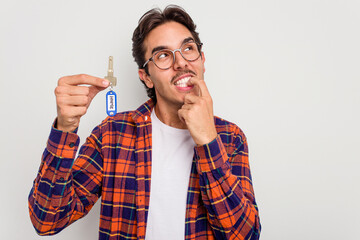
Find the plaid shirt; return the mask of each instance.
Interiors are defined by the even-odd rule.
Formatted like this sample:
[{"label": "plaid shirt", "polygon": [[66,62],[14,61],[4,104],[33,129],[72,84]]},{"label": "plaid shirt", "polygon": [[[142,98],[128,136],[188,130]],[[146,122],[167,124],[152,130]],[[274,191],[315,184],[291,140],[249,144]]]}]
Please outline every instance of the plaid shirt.
[{"label": "plaid shirt", "polygon": [[[39,235],[51,235],[60,231],[73,222],[87,214],[101,195],[101,206],[99,239],[145,239],[146,226],[149,204],[151,173],[152,128],[150,116],[154,103],[150,100],[134,111],[119,113],[115,117],[108,118],[95,128],[82,147],[74,162],[79,142],[78,134],[59,131],[53,127],[44,153],[39,171],[29,195],[29,208],[31,220]],[[260,225],[257,206],[255,201],[248,160],[248,152],[246,139],[243,133],[237,126],[215,116],[215,121],[218,137],[208,144],[195,147],[187,197],[184,239],[259,239]]]}]

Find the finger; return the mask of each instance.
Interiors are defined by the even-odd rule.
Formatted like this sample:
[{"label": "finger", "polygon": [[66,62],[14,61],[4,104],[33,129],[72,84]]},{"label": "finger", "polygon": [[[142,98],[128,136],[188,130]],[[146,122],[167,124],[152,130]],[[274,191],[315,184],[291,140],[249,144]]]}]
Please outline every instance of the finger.
[{"label": "finger", "polygon": [[100,87],[94,86],[90,86],[89,89],[89,97],[92,99],[101,91],[107,88],[108,87]]},{"label": "finger", "polygon": [[87,107],[81,106],[75,106],[77,107],[71,106],[66,106],[59,109],[60,115],[63,119],[68,119],[64,121],[67,121],[71,119],[71,118],[80,117],[84,115],[87,111]]},{"label": "finger", "polygon": [[75,106],[86,106],[89,104],[90,100],[88,96],[84,95],[80,96],[64,96],[66,97],[59,96],[57,99],[58,105]]},{"label": "finger", "polygon": [[191,110],[193,108],[193,104],[185,104],[183,105],[182,105],[181,109],[186,110]]},{"label": "finger", "polygon": [[185,121],[187,114],[188,110],[184,109],[179,109],[178,112],[178,116],[181,121],[186,124],[186,119]]},{"label": "finger", "polygon": [[197,86],[199,90],[199,96],[210,97],[210,94],[206,85],[205,81],[203,79],[191,78],[190,81],[193,85]]},{"label": "finger", "polygon": [[83,86],[57,86],[55,89],[55,93],[57,96],[64,95],[87,95],[91,92],[90,91],[89,87]]},{"label": "finger", "polygon": [[108,87],[110,83],[109,81],[105,79],[92,76],[85,74],[81,74],[77,75],[74,75],[60,78],[58,82],[59,87],[60,86],[67,85],[78,85],[85,84],[93,86],[102,87],[100,88]]}]

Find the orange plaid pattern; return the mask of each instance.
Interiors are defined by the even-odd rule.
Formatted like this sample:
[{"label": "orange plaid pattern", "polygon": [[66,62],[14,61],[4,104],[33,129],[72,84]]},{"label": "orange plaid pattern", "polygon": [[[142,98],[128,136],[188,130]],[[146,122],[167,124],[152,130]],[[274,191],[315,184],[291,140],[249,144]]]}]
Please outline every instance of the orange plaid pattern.
[{"label": "orange plaid pattern", "polygon": [[[74,133],[65,133],[53,128],[43,155],[39,171],[29,195],[29,209],[31,221],[39,235],[50,235],[58,233],[71,223],[86,215],[101,196],[101,208],[99,234],[100,240],[131,239],[145,239],[146,226],[149,204],[151,173],[151,156],[152,136],[150,116],[154,103],[150,100],[134,111],[119,113],[115,116],[104,120],[100,125],[96,127],[81,148],[75,160],[80,138]],[[245,135],[237,126],[215,116],[218,137],[210,143],[203,146],[195,147],[194,152],[193,164],[190,177],[187,200],[184,239],[259,239],[261,227],[254,195],[248,159],[248,151]]]}]

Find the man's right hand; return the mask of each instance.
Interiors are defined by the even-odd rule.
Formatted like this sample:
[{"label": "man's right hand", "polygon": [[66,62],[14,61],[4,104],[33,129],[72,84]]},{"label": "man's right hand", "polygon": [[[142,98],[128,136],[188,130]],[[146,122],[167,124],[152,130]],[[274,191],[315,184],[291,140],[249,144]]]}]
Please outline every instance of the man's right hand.
[{"label": "man's right hand", "polygon": [[[79,125],[80,119],[86,112],[92,100],[96,95],[99,92],[107,88],[110,84],[108,80],[84,74],[79,74],[81,75],[76,75],[63,77],[58,80],[58,85],[55,89],[56,100],[57,104],[57,124],[56,128],[63,131],[68,132],[74,131]],[[81,86],[86,85],[88,86]]]}]

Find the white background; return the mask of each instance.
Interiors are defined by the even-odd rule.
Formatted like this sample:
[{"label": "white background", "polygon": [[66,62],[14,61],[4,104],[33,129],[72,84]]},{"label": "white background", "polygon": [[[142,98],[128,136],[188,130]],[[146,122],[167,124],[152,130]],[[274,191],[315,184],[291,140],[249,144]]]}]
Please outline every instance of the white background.
[{"label": "white background", "polygon": [[[213,98],[215,113],[239,125],[248,137],[250,154],[250,161],[256,197],[259,206],[262,228],[261,240],[289,239],[359,239],[357,228],[360,224],[359,189],[360,79],[360,13],[360,2],[353,0],[312,0],[292,1],[288,0],[230,1],[191,1],[175,1],[187,10],[198,26],[206,58],[206,81]],[[106,0],[100,1],[0,0],[0,70],[1,138],[0,181],[2,185],[0,203],[0,239],[44,239],[36,235],[28,216],[27,197],[40,164],[40,160],[52,123],[56,116],[54,89],[60,76],[84,73],[102,77],[106,75],[108,55],[114,55],[115,74],[118,79],[118,111],[132,110],[147,100],[145,91],[137,76],[137,67],[131,55],[131,37],[139,19],[146,11],[155,6],[163,7],[172,2],[138,0],[134,1]],[[98,239],[99,201],[89,215],[75,223],[57,235],[47,239]],[[101,92],[94,100],[86,116],[82,118],[79,134],[83,142],[93,128],[105,118],[105,92]]]}]

